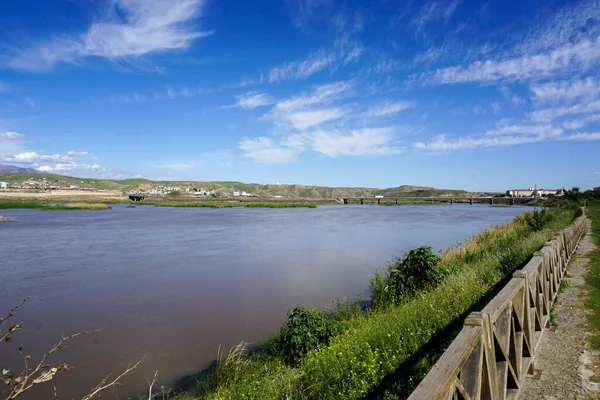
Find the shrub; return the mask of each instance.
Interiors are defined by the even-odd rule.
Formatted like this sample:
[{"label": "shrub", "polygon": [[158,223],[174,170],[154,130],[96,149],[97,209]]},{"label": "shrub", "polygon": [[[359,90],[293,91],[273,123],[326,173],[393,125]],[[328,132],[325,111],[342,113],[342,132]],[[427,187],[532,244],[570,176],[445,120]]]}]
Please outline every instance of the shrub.
[{"label": "shrub", "polygon": [[549,211],[543,209],[541,210],[536,210],[532,212],[525,215],[525,220],[529,227],[535,231],[539,231],[543,229],[546,224],[550,221],[552,217]]},{"label": "shrub", "polygon": [[375,277],[371,281],[372,304],[377,308],[380,308],[395,304],[398,304],[413,296],[418,291],[426,287],[434,285],[440,282],[447,273],[445,269],[437,267],[440,257],[434,253],[430,247],[424,246],[409,251],[403,258],[397,260],[391,264],[385,276],[380,272],[377,272]]},{"label": "shrub", "polygon": [[342,327],[338,322],[328,319],[325,312],[312,309],[302,306],[293,309],[288,312],[287,320],[281,329],[280,333],[273,341],[272,346],[281,358],[289,365],[298,365],[305,356],[316,349],[321,345],[325,345],[329,343],[330,338],[335,335],[341,333]]}]

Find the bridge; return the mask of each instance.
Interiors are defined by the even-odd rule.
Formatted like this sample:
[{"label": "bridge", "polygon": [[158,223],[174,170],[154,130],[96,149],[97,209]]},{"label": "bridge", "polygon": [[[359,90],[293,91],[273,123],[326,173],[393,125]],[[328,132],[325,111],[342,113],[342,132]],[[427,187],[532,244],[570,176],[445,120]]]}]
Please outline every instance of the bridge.
[{"label": "bridge", "polygon": [[475,203],[479,203],[492,205],[497,204],[505,204],[514,205],[520,202],[522,203],[532,198],[501,197],[483,196],[461,197],[404,197],[400,196],[388,197],[355,197],[339,198],[338,202],[342,204],[348,204],[353,203],[362,204],[375,201],[379,204],[383,201],[392,201],[396,204],[408,200],[415,204],[419,201],[433,202],[446,202],[452,205],[454,203],[468,203],[472,205]]}]

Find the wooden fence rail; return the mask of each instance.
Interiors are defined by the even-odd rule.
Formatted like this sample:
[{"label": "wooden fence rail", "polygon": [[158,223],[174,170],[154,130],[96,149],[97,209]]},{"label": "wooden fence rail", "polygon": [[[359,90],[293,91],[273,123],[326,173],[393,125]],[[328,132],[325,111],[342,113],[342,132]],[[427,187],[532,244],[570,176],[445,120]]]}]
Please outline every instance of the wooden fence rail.
[{"label": "wooden fence rail", "polygon": [[550,309],[556,297],[568,263],[586,229],[585,216],[581,216],[544,245],[521,270],[517,270],[510,281],[487,305],[481,312],[473,312],[466,319],[461,331],[409,398],[409,400],[439,399],[450,400],[496,400],[517,399],[528,373],[533,373],[536,353],[545,328],[549,323]]}]

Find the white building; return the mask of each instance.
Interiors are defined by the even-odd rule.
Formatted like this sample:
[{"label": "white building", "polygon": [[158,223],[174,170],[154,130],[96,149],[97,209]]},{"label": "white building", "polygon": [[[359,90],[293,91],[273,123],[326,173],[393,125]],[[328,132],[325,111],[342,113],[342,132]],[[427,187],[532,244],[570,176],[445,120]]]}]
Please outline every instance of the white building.
[{"label": "white building", "polygon": [[9,184],[6,182],[0,182],[0,189],[7,189],[9,188]]},{"label": "white building", "polygon": [[530,188],[526,189],[516,189],[506,190],[506,197],[541,197],[551,195],[562,195],[564,191],[563,189],[543,189]]}]

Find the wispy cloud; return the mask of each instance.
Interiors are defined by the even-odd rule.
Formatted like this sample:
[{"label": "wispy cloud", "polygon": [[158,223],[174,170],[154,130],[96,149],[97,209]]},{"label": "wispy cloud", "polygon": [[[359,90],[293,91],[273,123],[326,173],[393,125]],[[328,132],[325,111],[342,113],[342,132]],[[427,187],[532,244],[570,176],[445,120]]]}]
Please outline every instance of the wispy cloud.
[{"label": "wispy cloud", "polygon": [[446,1],[442,0],[436,0],[430,1],[422,5],[413,17],[411,23],[415,27],[416,31],[420,33],[430,24],[442,21],[447,22],[452,16],[460,4],[461,0]]},{"label": "wispy cloud", "polygon": [[306,93],[283,100],[277,103],[265,116],[266,119],[273,121],[278,128],[285,131],[294,130],[301,131],[318,126],[324,123],[337,120],[348,114],[348,108],[342,105],[332,106],[332,104],[348,97],[352,95],[352,84],[349,82],[336,82],[336,83],[320,85],[316,87],[310,92]]},{"label": "wispy cloud", "polygon": [[356,112],[355,107],[348,103],[356,94],[353,81],[345,81],[316,86],[310,91],[279,101],[265,115],[264,119],[273,122],[275,137],[244,138],[237,146],[246,156],[258,162],[267,163],[282,163],[295,161],[300,153],[310,151],[320,153],[330,157],[347,156],[383,156],[404,153],[404,148],[395,141],[397,128],[393,126],[359,126],[358,121],[363,121],[365,116],[372,117],[381,117],[394,115],[412,106],[413,102],[407,101],[386,102],[374,106],[365,113]]},{"label": "wispy cloud", "polygon": [[58,36],[35,45],[17,54],[8,64],[9,68],[37,71],[44,71],[59,63],[73,63],[84,58],[93,56],[114,60],[137,58],[153,53],[187,48],[194,40],[211,34],[211,32],[198,31],[192,22],[200,16],[205,0],[114,0],[109,2],[110,6],[106,13],[107,17],[93,23],[84,33],[74,36]]},{"label": "wispy cloud", "polygon": [[336,60],[335,54],[322,51],[308,57],[306,60],[282,64],[269,70],[267,76],[268,82],[278,82],[289,79],[297,79],[306,78],[333,65]]},{"label": "wispy cloud", "polygon": [[276,144],[273,140],[267,137],[260,137],[253,139],[249,138],[245,138],[238,143],[238,148],[244,152],[246,157],[248,157],[259,163],[272,164],[288,163],[296,160],[297,156],[297,151],[291,148]]},{"label": "wispy cloud", "polygon": [[235,96],[237,102],[231,106],[233,107],[250,108],[254,108],[266,106],[273,104],[274,100],[268,95],[264,93],[254,92],[249,92],[244,94]]},{"label": "wispy cloud", "polygon": [[569,103],[574,101],[591,100],[600,96],[600,80],[595,77],[588,77],[584,79],[575,79],[567,81],[558,81],[532,85],[531,90],[533,93],[533,99],[537,104],[558,103]]},{"label": "wispy cloud", "polygon": [[571,106],[550,108],[537,110],[530,114],[531,119],[535,121],[552,121],[559,118],[567,116],[576,115],[596,113],[600,112],[600,100],[596,100],[596,101],[580,103]]},{"label": "wispy cloud", "polygon": [[454,138],[448,138],[444,135],[439,135],[428,142],[417,142],[413,143],[413,147],[417,149],[427,150],[437,152],[443,152],[483,148],[514,146],[519,145],[548,141],[593,141],[600,140],[600,133],[593,133],[579,132],[565,135],[563,129],[553,127],[548,125],[532,126],[522,126],[514,125],[499,128],[495,130],[487,131],[483,136],[470,136]]},{"label": "wispy cloud", "polygon": [[361,57],[364,52],[365,51],[363,47],[357,46],[352,49],[346,56],[344,60],[345,65],[346,64],[350,63],[355,62]]},{"label": "wispy cloud", "polygon": [[558,73],[564,73],[574,70],[583,71],[589,69],[600,61],[600,37],[592,40],[585,40],[572,44],[568,44],[555,49],[548,53],[532,54],[506,60],[497,60],[477,61],[465,67],[461,66],[456,66],[440,69],[431,74],[424,76],[425,81],[431,84],[445,84],[474,82],[487,83],[503,80],[522,80],[552,75]]},{"label": "wispy cloud", "polygon": [[380,156],[404,153],[404,148],[392,144],[394,135],[394,127],[381,127],[379,128],[366,128],[347,132],[319,130],[306,136],[306,141],[313,150],[331,157],[344,156]]},{"label": "wispy cloud", "polygon": [[5,92],[6,92],[10,91],[10,86],[8,84],[1,82],[0,83],[0,93]]},{"label": "wispy cloud", "polygon": [[406,110],[414,105],[414,103],[410,101],[397,101],[395,102],[387,102],[379,104],[369,109],[365,114],[366,117],[382,117],[395,115],[402,111]]},{"label": "wispy cloud", "polygon": [[331,0],[286,0],[292,21],[293,26],[297,28],[304,28],[309,21],[331,5]]}]

